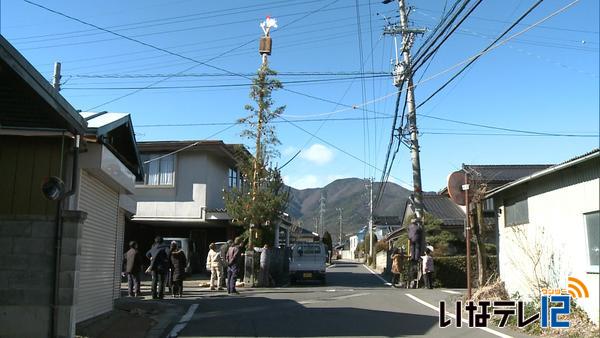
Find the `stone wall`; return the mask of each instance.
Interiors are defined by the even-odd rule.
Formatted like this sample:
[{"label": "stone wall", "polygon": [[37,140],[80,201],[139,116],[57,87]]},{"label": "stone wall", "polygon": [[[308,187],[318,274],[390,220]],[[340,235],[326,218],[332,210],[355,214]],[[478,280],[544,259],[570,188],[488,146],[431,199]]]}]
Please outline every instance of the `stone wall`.
[{"label": "stone wall", "polygon": [[[54,296],[56,244],[56,223],[54,218],[43,216],[9,216],[3,215],[0,219],[0,337],[50,337],[52,325],[52,307]],[[64,215],[58,300],[56,333],[61,337],[71,337],[74,333],[74,313],[78,280],[78,256],[80,252],[81,223],[85,217],[85,213],[66,211]]]}]

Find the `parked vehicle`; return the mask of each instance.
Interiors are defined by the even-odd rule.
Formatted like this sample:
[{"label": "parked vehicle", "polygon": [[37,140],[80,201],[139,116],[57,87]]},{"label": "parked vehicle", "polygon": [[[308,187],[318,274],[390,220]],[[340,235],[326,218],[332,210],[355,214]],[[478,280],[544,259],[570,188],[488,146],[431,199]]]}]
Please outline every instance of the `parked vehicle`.
[{"label": "parked vehicle", "polygon": [[323,286],[326,282],[326,264],[328,256],[326,249],[323,243],[297,243],[292,246],[289,269],[291,283],[304,280],[310,280],[319,281]]}]

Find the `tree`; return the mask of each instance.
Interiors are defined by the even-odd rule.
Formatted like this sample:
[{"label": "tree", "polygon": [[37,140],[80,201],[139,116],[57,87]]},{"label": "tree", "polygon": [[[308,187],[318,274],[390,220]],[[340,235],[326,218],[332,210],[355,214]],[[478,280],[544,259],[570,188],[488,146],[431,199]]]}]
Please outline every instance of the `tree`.
[{"label": "tree", "polygon": [[[251,114],[238,120],[239,124],[243,124],[247,127],[241,132],[241,136],[255,141],[255,155],[252,159],[247,157],[239,162],[244,183],[238,188],[234,188],[224,193],[225,205],[229,214],[233,219],[235,223],[245,226],[251,233],[253,227],[273,232],[272,226],[286,208],[289,194],[283,182],[279,169],[270,165],[270,160],[278,155],[276,148],[280,143],[274,126],[270,122],[279,116],[285,109],[285,105],[272,109],[274,102],[271,95],[273,91],[282,88],[281,82],[274,78],[276,72],[263,63],[253,81],[249,95],[256,105],[246,104],[245,108]],[[252,248],[254,244],[254,238],[250,235],[248,247]]]},{"label": "tree", "polygon": [[[425,212],[423,219],[426,239],[434,248],[436,256],[444,256],[455,253],[463,253],[465,242],[454,233],[450,231],[442,229],[442,221],[436,218],[429,213]],[[395,246],[399,247],[405,246],[406,250],[408,250],[408,236],[404,233],[396,239]],[[406,226],[409,221],[408,219],[405,223]]]}]

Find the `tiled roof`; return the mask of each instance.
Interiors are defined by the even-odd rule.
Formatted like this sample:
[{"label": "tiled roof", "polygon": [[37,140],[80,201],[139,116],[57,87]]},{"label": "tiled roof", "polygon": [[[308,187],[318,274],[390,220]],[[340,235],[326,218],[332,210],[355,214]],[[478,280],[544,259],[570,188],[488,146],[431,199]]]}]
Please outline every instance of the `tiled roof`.
[{"label": "tiled roof", "polygon": [[485,197],[489,198],[504,190],[510,189],[515,186],[537,179],[544,176],[570,167],[578,164],[584,162],[596,159],[600,156],[600,149],[598,148],[584,154],[580,155],[561,163],[536,172],[503,185],[495,188],[491,190],[487,193]]},{"label": "tiled roof", "polygon": [[514,165],[477,165],[463,164],[463,168],[471,171],[474,179],[484,180],[484,182],[505,183],[513,181],[522,177],[528,176],[534,173],[545,169],[553,165],[551,164],[536,164]]},{"label": "tiled roof", "polygon": [[423,197],[423,203],[426,211],[442,221],[444,225],[463,225],[465,218],[465,212],[449,198],[443,195],[431,194],[425,194]]}]

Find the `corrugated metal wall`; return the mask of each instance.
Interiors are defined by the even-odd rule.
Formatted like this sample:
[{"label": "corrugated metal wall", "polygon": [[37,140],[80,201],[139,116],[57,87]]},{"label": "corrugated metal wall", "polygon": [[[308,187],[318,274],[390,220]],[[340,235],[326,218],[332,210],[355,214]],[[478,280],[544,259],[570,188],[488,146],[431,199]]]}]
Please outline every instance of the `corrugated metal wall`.
[{"label": "corrugated metal wall", "polygon": [[115,241],[117,237],[118,202],[118,193],[110,188],[82,169],[79,203],[79,209],[88,213],[83,227],[81,245],[79,294],[76,314],[77,322],[85,320],[112,310],[114,297],[115,279]]},{"label": "corrugated metal wall", "polygon": [[115,271],[115,278],[114,293],[113,298],[115,299],[120,298],[121,278],[121,273],[123,270],[123,253],[124,239],[125,217],[125,213],[123,209],[119,208],[118,214],[116,234],[116,241],[115,254],[116,258]]}]

